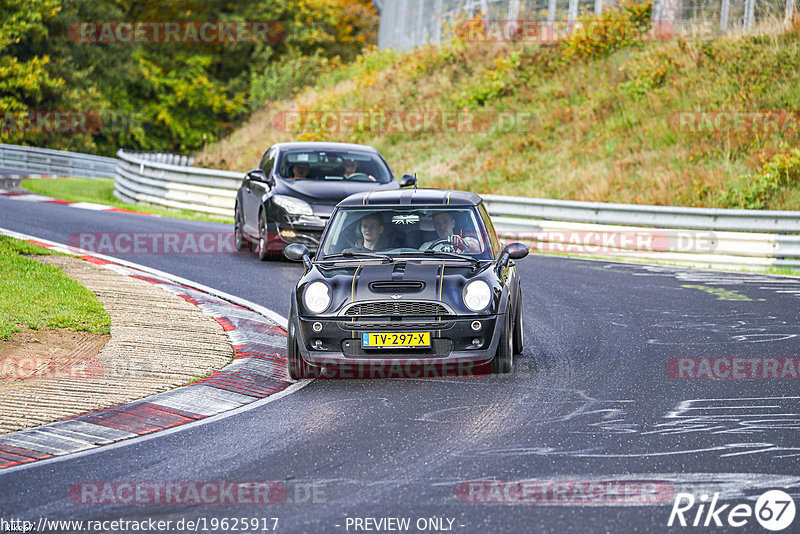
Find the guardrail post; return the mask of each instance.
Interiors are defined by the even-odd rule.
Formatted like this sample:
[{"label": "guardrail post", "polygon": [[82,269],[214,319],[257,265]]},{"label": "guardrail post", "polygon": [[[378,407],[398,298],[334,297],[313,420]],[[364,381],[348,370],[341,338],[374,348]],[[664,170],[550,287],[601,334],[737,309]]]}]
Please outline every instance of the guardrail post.
[{"label": "guardrail post", "polygon": [[567,21],[568,19],[568,24],[571,28],[575,23],[577,19],[578,13],[578,0],[569,0],[568,14]]},{"label": "guardrail post", "polygon": [[722,0],[720,16],[720,31],[725,32],[728,28],[729,17],[730,7],[730,0]]},{"label": "guardrail post", "polygon": [[442,9],[442,0],[436,0],[435,9],[435,13],[436,21],[435,19],[436,26],[435,43],[440,45],[442,37],[442,20],[443,16]]},{"label": "guardrail post", "polygon": [[785,14],[785,23],[791,23],[794,16],[795,4],[794,0],[787,0]]},{"label": "guardrail post", "polygon": [[657,23],[655,22],[660,22],[663,18],[664,0],[656,0],[653,6],[652,17],[652,22]]},{"label": "guardrail post", "polygon": [[755,0],[746,0],[745,5],[744,21],[743,22],[745,31],[749,31],[753,25],[754,13],[754,6]]}]

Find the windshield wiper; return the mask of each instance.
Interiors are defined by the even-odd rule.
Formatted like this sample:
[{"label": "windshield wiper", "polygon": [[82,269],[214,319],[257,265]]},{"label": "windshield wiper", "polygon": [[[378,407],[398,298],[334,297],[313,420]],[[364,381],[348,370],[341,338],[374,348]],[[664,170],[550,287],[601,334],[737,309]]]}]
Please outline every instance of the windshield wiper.
[{"label": "windshield wiper", "polygon": [[[409,251],[401,253],[404,255],[408,254],[421,255],[429,257],[445,256],[449,258],[459,259],[460,260],[469,261],[475,265],[480,264],[480,260],[471,256],[466,255],[453,252],[430,250],[426,250],[424,251]],[[402,259],[402,255],[401,257],[397,259]]]},{"label": "windshield wiper", "polygon": [[338,254],[325,255],[323,259],[317,261],[334,261],[341,258],[350,259],[361,258],[380,259],[391,263],[395,260],[390,256],[385,254],[381,254],[365,252],[346,251]]}]

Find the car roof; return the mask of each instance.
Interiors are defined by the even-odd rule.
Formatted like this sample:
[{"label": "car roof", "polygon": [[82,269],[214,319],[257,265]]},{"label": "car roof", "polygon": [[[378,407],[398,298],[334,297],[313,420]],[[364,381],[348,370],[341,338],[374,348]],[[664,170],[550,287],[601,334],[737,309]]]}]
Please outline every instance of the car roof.
[{"label": "car roof", "polygon": [[296,149],[319,150],[356,150],[368,152],[379,153],[373,146],[347,143],[327,142],[285,142],[272,145],[280,150],[292,150]]},{"label": "car roof", "polygon": [[402,190],[372,191],[354,194],[341,201],[338,205],[342,207],[359,206],[428,205],[473,206],[477,206],[482,200],[480,196],[474,193],[464,191],[431,189],[400,189]]}]

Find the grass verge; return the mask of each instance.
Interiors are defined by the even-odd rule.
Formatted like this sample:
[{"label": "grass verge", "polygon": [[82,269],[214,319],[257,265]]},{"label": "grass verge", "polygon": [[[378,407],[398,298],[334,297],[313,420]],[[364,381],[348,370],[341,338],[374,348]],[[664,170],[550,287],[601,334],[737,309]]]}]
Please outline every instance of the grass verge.
[{"label": "grass verge", "polygon": [[130,210],[176,218],[214,222],[230,223],[233,216],[231,214],[231,220],[202,214],[188,210],[174,210],[144,205],[124,203],[114,196],[114,179],[60,178],[58,179],[30,179],[22,182],[22,187],[32,192],[72,202],[88,202],[102,204]]},{"label": "grass verge", "polygon": [[0,340],[9,339],[24,326],[35,330],[46,327],[61,328],[105,334],[110,333],[110,317],[93,293],[69,277],[58,267],[42,264],[24,255],[48,255],[54,252],[27,242],[0,235]]}]

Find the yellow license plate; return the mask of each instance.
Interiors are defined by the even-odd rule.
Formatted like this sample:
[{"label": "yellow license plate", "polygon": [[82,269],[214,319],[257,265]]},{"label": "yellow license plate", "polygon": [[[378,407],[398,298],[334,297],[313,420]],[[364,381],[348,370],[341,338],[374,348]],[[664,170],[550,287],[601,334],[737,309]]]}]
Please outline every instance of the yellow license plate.
[{"label": "yellow license plate", "polygon": [[363,348],[391,348],[395,347],[414,348],[420,348],[431,347],[430,332],[418,332],[404,333],[388,332],[386,333],[362,333],[362,344]]}]

